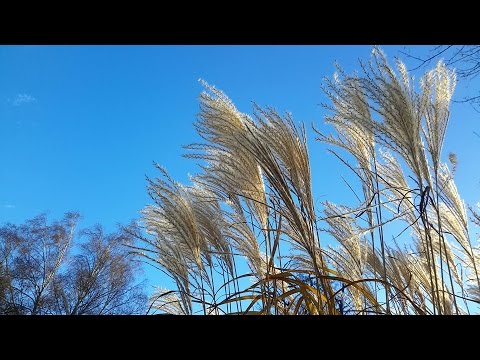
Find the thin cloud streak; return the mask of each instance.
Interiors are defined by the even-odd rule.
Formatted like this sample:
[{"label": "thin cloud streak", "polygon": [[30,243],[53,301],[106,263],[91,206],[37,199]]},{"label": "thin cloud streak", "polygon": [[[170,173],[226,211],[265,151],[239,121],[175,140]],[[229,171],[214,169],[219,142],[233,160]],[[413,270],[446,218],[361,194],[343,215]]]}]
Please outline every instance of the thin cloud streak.
[{"label": "thin cloud streak", "polygon": [[37,101],[37,99],[31,95],[27,94],[17,94],[15,98],[13,99],[12,104],[14,106],[20,106],[26,104],[32,103]]}]

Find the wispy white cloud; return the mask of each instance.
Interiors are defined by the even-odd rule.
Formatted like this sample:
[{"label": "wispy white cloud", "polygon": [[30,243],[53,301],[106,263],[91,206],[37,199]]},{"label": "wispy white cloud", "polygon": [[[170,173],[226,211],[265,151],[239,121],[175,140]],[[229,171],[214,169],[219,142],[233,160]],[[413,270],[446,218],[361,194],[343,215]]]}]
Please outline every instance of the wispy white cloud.
[{"label": "wispy white cloud", "polygon": [[17,94],[11,103],[12,103],[13,106],[19,106],[30,103],[36,102],[37,100],[36,98],[29,94]]},{"label": "wispy white cloud", "polygon": [[8,209],[15,208],[15,205],[9,204],[5,204],[3,207]]}]

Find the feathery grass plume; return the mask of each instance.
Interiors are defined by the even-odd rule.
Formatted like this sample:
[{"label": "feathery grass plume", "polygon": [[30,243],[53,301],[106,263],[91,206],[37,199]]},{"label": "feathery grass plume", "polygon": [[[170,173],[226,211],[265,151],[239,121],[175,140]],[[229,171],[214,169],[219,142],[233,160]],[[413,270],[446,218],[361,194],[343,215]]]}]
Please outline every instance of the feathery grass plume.
[{"label": "feathery grass plume", "polygon": [[364,95],[371,101],[369,105],[372,111],[380,116],[382,120],[373,121],[374,132],[379,143],[399,154],[406,162],[416,176],[419,186],[423,187],[424,180],[431,185],[431,180],[421,134],[421,121],[425,111],[426,102],[424,99],[428,96],[422,95],[418,96],[411,85],[405,66],[401,61],[397,60],[397,69],[401,75],[399,79],[388,63],[385,55],[379,48],[375,48],[372,53],[373,58],[367,65],[363,64],[364,77],[359,78]]},{"label": "feathery grass plume", "polygon": [[311,188],[311,178],[309,158],[304,129],[300,130],[295,125],[290,113],[283,117],[271,108],[262,109],[256,105],[255,110],[255,117],[259,123],[258,127],[259,131],[255,141],[250,141],[253,148],[252,154],[254,154],[264,174],[268,188],[272,197],[278,201],[278,213],[282,215],[286,222],[282,229],[283,233],[287,234],[291,241],[296,242],[313,257],[319,241],[316,231],[315,213]]},{"label": "feathery grass plume", "polygon": [[[412,226],[412,238],[415,249],[414,254],[417,254],[411,261],[415,266],[411,268],[413,274],[417,276],[425,292],[425,299],[428,300],[433,307],[439,307],[441,311],[450,311],[449,304],[453,300],[449,297],[456,289],[453,278],[462,289],[462,283],[460,280],[460,275],[455,265],[455,259],[459,259],[455,251],[455,247],[450,244],[447,239],[438,235],[438,224],[433,210],[429,208],[428,212],[432,221],[427,227],[420,225]],[[444,280],[444,276],[447,271],[451,273],[452,279],[449,284]],[[447,269],[443,269],[442,264],[447,264]],[[445,303],[442,303],[444,293],[445,295]],[[432,259],[432,253],[435,258],[435,263]]]},{"label": "feathery grass plume", "polygon": [[[451,234],[458,243],[462,248],[465,253],[471,256],[468,231],[459,218],[452,210],[452,209],[443,203],[439,203],[439,211],[441,215],[442,226],[445,233]],[[437,226],[437,221],[433,217],[432,222]]]},{"label": "feathery grass plume", "polygon": [[476,301],[476,302],[480,303],[480,287],[477,286],[479,285],[473,285],[468,288],[468,293],[472,300]]},{"label": "feathery grass plume", "polygon": [[456,75],[454,70],[448,70],[443,61],[439,61],[435,69],[428,72],[422,79],[421,84],[424,93],[431,93],[433,98],[427,105],[425,113],[425,127],[423,130],[431,157],[435,173],[440,163],[440,157],[448,123],[449,117],[449,107],[456,83]]},{"label": "feathery grass plume", "polygon": [[[359,83],[354,78],[347,79],[341,68],[337,66],[339,72],[345,81],[341,81],[339,75],[335,72],[333,80],[325,79],[326,84],[323,88],[332,101],[334,106],[323,105],[328,109],[333,111],[333,115],[326,115],[325,122],[334,126],[336,132],[335,136],[331,135],[325,135],[313,127],[313,129],[319,136],[318,140],[342,148],[352,155],[358,161],[358,166],[353,169],[356,175],[360,178],[365,199],[365,206],[368,207],[368,203],[372,197],[374,191],[373,186],[372,159],[374,159],[374,142],[373,127],[370,110],[367,105],[367,100],[359,87]],[[366,211],[368,215],[370,224],[373,225],[373,221],[371,209],[367,207]],[[348,163],[332,149],[328,150],[343,162]]]},{"label": "feathery grass plume", "polygon": [[[200,112],[194,127],[205,142],[186,146],[194,152],[184,156],[200,160],[201,173],[191,178],[193,186],[178,185],[158,166],[163,178],[149,181],[149,193],[155,204],[142,210],[145,227],[153,239],[143,239],[147,246],[135,249],[157,265],[176,282],[178,291],[158,290],[151,299],[151,308],[167,313],[191,314],[196,312],[192,304],[200,303],[205,314],[456,314],[469,312],[468,304],[480,300],[480,284],[477,267],[480,256],[480,248],[471,245],[465,208],[448,167],[440,161],[449,117],[448,109],[455,84],[455,74],[441,62],[420,79],[420,92],[416,90],[404,64],[398,60],[394,70],[379,49],[375,48],[370,62],[361,64],[363,72],[348,76],[339,66],[332,80],[326,80],[323,89],[331,101],[326,122],[334,127],[335,134],[325,135],[315,129],[321,141],[347,151],[358,163],[353,167],[333,150],[329,150],[358,176],[364,197],[357,207],[335,205],[330,201],[323,202],[326,230],[337,244],[321,248],[317,217],[313,199],[310,162],[305,127],[296,125],[291,113],[281,114],[270,107],[263,108],[255,104],[252,118],[240,112],[223,92],[202,81],[205,89],[200,96]],[[406,222],[401,231],[393,225],[393,242],[386,241],[387,228],[398,220]],[[251,272],[236,273],[244,260]],[[401,249],[396,240],[401,234],[406,243]],[[466,310],[459,306],[457,299],[465,299]],[[480,214],[472,212],[474,221],[480,222]],[[450,156],[454,170],[457,158]],[[245,286],[246,277],[251,277],[251,283]]]},{"label": "feathery grass plume", "polygon": [[[349,76],[338,67],[332,81],[327,79],[324,90],[333,105],[326,107],[334,113],[326,117],[326,122],[334,125],[337,132],[336,136],[326,136],[322,134],[319,140],[346,149],[358,162],[358,168],[354,168],[332,151],[338,157],[352,169],[360,179],[364,194],[372,193],[378,196],[378,200],[368,202],[367,195],[365,212],[370,207],[377,215],[376,226],[370,217],[370,226],[382,229],[386,224],[398,218],[405,220],[416,235],[416,244],[421,250],[420,257],[424,257],[428,281],[424,283],[426,290],[431,292],[433,312],[437,306],[440,313],[451,313],[452,298],[457,313],[459,311],[454,297],[445,294],[444,273],[443,265],[446,264],[450,280],[450,291],[454,293],[454,280],[462,288],[459,274],[454,264],[455,252],[444,236],[444,232],[451,233],[462,245],[463,250],[468,252],[469,241],[465,210],[446,165],[440,163],[441,151],[445,136],[449,115],[448,109],[455,85],[455,72],[447,69],[441,61],[437,67],[423,76],[420,83],[421,91],[417,94],[404,64],[397,59],[397,73],[388,63],[385,55],[376,47],[371,60],[366,64],[362,63],[362,73]],[[377,142],[402,157],[414,177],[415,186],[411,188],[398,161],[392,153],[379,151],[384,163],[377,163],[372,140],[372,129]],[[401,279],[398,264],[388,260],[390,282],[398,287]],[[369,265],[374,273],[378,265],[374,246],[371,250]],[[394,216],[385,222],[378,215],[384,208]],[[387,248],[384,255],[383,241],[381,259],[385,267],[386,255],[393,250]],[[428,165],[427,149],[433,165],[433,175]],[[451,156],[452,162],[456,166],[456,159]],[[388,277],[384,268],[384,280]],[[383,190],[376,183],[384,186]]]},{"label": "feathery grass plume", "polygon": [[[367,206],[374,192],[373,186],[372,159],[374,159],[374,145],[373,122],[367,100],[360,87],[359,81],[355,78],[347,77],[344,71],[337,64],[337,71],[334,75],[332,80],[326,78],[325,83],[322,88],[332,101],[333,106],[323,105],[326,109],[331,110],[333,114],[325,116],[325,122],[334,126],[336,132],[335,136],[331,135],[325,135],[313,127],[313,129],[319,136],[318,140],[342,148],[352,155],[358,161],[358,166],[353,169],[356,175],[360,178],[365,199],[365,206]],[[368,215],[370,224],[373,225],[373,221],[371,209],[369,207],[366,211]],[[333,149],[328,149],[344,163],[348,163],[338,155]]]},{"label": "feathery grass plume", "polygon": [[[372,313],[370,309],[377,309],[374,313],[382,313],[381,306],[375,300],[374,282],[367,278],[371,278],[367,263],[369,259],[365,258],[365,264],[360,264],[360,269],[357,259],[352,257],[352,253],[342,246],[338,247],[328,246],[328,248],[322,250],[322,255],[324,255],[330,267],[327,272],[323,275],[332,281],[332,287],[336,290],[334,293],[337,306],[334,314],[345,314],[350,313],[357,314]],[[291,272],[298,274],[305,274],[298,278],[308,284],[308,278],[315,283],[319,280],[310,275],[316,274],[314,260],[300,248],[297,253],[292,254],[284,257],[289,259],[288,266]],[[367,249],[366,244],[362,243],[360,252],[366,256],[371,255],[371,249]],[[320,263],[320,250],[317,250],[317,263]]]},{"label": "feathery grass plume", "polygon": [[168,289],[158,288],[152,295],[149,300],[150,308],[161,312],[166,314],[173,315],[186,315],[190,314],[188,310],[183,308],[183,304],[176,292]]},{"label": "feathery grass plume", "polygon": [[440,198],[451,211],[457,219],[463,229],[461,230],[466,233],[468,238],[468,221],[466,212],[466,208],[464,202],[460,196],[451,172],[446,164],[440,164],[438,173],[439,185],[439,194]]},{"label": "feathery grass plume", "polygon": [[[445,302],[439,302],[441,314],[453,314],[455,311],[452,294],[452,289],[448,289],[448,285],[441,283],[442,279],[439,273],[440,267],[436,266],[437,276],[432,278],[439,282],[432,287],[431,278],[431,263],[430,266],[425,255],[426,251],[424,247],[424,242],[417,240],[417,251],[412,253],[398,249],[389,249],[388,261],[389,263],[389,278],[396,287],[405,289],[409,294],[411,299],[421,299],[422,306],[424,311],[429,311],[428,308],[433,301],[430,294],[438,289],[444,289],[445,293]],[[451,264],[456,281],[460,281],[460,277],[453,265],[453,253],[449,246],[447,246],[447,251],[443,253],[442,260]],[[434,250],[437,254],[439,252],[440,242],[438,237],[432,237]],[[400,266],[401,271],[396,275],[392,275],[392,269],[396,266]],[[426,238],[423,234],[421,238]]]},{"label": "feathery grass plume", "polygon": [[475,268],[479,269],[478,268],[480,263],[480,246],[476,246],[472,247],[471,256],[467,256],[463,258],[463,264],[466,271],[465,275],[467,280],[467,284],[472,286],[476,286],[479,288],[477,275],[475,272]]},{"label": "feathery grass plume", "polygon": [[[281,232],[288,235],[290,240],[299,244],[303,251],[307,252],[314,262],[316,272],[320,279],[322,291],[331,297],[332,291],[330,284],[323,276],[327,270],[326,263],[321,252],[317,254],[317,249],[321,249],[317,226],[311,186],[311,177],[310,164],[305,131],[304,127],[300,129],[295,125],[291,114],[279,115],[273,108],[262,108],[255,106],[255,118],[258,123],[258,136],[250,141],[254,154],[265,176],[267,186],[271,194],[270,196],[278,201],[278,211],[286,222]],[[328,303],[329,311],[333,311],[333,304]]]},{"label": "feathery grass plume", "polygon": [[351,209],[345,206],[339,206],[327,201],[324,204],[324,210],[326,221],[329,226],[328,232],[341,244],[348,254],[351,266],[346,267],[346,273],[357,274],[359,279],[360,278],[365,269],[366,254],[361,245],[367,242],[361,240],[361,236],[365,231],[359,228],[353,219],[342,214],[347,213],[351,213]]},{"label": "feathery grass plume", "polygon": [[[385,188],[384,194],[390,203],[385,202],[385,206],[393,213],[397,212],[403,214],[403,217],[406,217],[408,222],[415,219],[414,210],[415,210],[414,195],[416,193],[420,193],[419,189],[412,189],[408,183],[403,171],[398,161],[390,152],[379,149],[380,156],[383,161],[376,164],[376,169],[379,175],[380,182]],[[389,204],[394,204],[396,208],[389,207]]]},{"label": "feathery grass plume", "polygon": [[[440,164],[438,171],[438,179],[439,185],[438,194],[441,201],[438,205],[438,210],[440,217],[441,224],[445,234],[450,234],[460,246],[461,250],[457,253],[460,258],[465,258],[467,272],[470,272],[474,274],[478,287],[480,287],[479,270],[475,257],[474,251],[470,239],[466,209],[464,202],[460,196],[452,175],[446,164]],[[455,276],[459,285],[463,289],[462,281],[458,281],[457,270],[455,266]],[[450,244],[446,242],[447,252]]]},{"label": "feathery grass plume", "polygon": [[[415,174],[420,184],[423,178],[428,179],[429,173],[421,137],[421,118],[425,110],[427,96],[420,97],[416,96],[403,63],[397,60],[397,67],[401,75],[399,79],[392,68],[388,65],[385,55],[376,47],[372,52],[373,58],[367,65],[362,63],[363,75],[348,76],[339,66],[333,80],[326,80],[324,91],[335,106],[327,108],[334,111],[334,115],[326,118],[327,122],[330,122],[343,129],[357,129],[358,135],[366,143],[370,142],[371,130],[373,130],[378,142],[402,156]],[[374,120],[373,114],[378,114],[382,120]],[[362,130],[366,130],[364,135],[362,137]],[[354,150],[353,155],[358,151]]]},{"label": "feathery grass plume", "polygon": [[208,144],[192,144],[185,147],[186,149],[200,151],[200,153],[186,154],[186,157],[202,159],[207,161],[207,166],[203,167],[204,174],[199,175],[197,181],[208,187],[222,196],[224,200],[235,194],[243,195],[243,199],[261,224],[265,227],[268,215],[266,204],[265,191],[261,172],[250,149],[244,145],[256,130],[253,120],[245,114],[239,112],[229,98],[221,91],[201,80],[202,85],[207,89],[200,94],[200,113],[197,120],[194,124],[196,130],[201,137],[206,140]]},{"label": "feathery grass plume", "polygon": [[[159,265],[161,269],[165,269],[165,273],[175,281],[179,293],[183,308],[187,314],[192,314],[191,289],[191,284],[189,280],[190,272],[190,268],[188,265],[183,251],[174,240],[170,239],[162,242],[161,238],[156,237],[154,241],[150,242],[146,238],[148,248],[144,248],[140,255]],[[155,235],[163,232],[163,226],[156,227],[157,222],[151,220],[146,223],[146,228],[148,233]],[[157,210],[151,206],[143,210],[145,218],[151,219],[158,214],[152,214]],[[148,255],[151,251],[157,255],[155,257]]]},{"label": "feathery grass plume", "polygon": [[257,238],[249,225],[238,199],[237,201],[233,201],[232,204],[234,211],[229,213],[225,213],[227,224],[225,227],[225,237],[231,242],[233,247],[242,255],[244,256],[251,271],[260,279],[264,277],[262,262],[264,257],[261,256]]},{"label": "feathery grass plume", "polygon": [[[449,95],[441,89],[445,87],[450,88],[450,74],[446,74],[444,67],[439,65],[436,72],[430,72],[421,79],[422,93],[416,94],[405,66],[401,61],[397,60],[397,73],[388,63],[385,55],[376,47],[373,52],[373,59],[366,64],[362,64],[363,74],[347,77],[344,72],[340,72],[341,76],[334,76],[334,81],[330,81],[327,94],[335,105],[333,118],[346,116],[353,118],[353,122],[359,122],[363,128],[373,128],[377,142],[401,156],[415,176],[416,188],[422,199],[421,204],[428,204],[428,189],[433,187],[432,178],[429,168],[422,137],[422,133],[426,136],[437,168],[440,151],[444,136],[444,129],[442,134],[436,134],[432,132],[442,130],[445,126],[448,116],[438,115],[445,112],[437,109],[448,107]],[[372,113],[380,117],[373,121],[373,116],[352,116],[353,111],[345,111],[345,103],[350,104],[354,103],[353,99],[363,99],[362,104],[369,109],[368,114]],[[376,204],[377,223],[382,223],[382,207],[380,203],[380,190],[377,185],[373,184],[373,193],[377,195]],[[374,152],[373,154],[375,182],[382,181],[388,189],[389,185],[377,170]],[[385,244],[383,238],[383,226],[379,225],[378,229],[382,251],[382,256],[385,268]],[[399,200],[408,204],[410,199],[405,199],[405,195],[410,194],[410,190],[407,186],[403,194],[399,194]],[[430,251],[429,260],[435,268],[435,256],[430,243]],[[427,120],[427,131],[422,126],[422,119],[427,116],[430,109],[430,116]],[[344,128],[348,128],[352,125],[343,125],[338,119],[336,123]],[[407,211],[408,217],[412,218],[413,202],[412,207]],[[389,196],[386,201],[391,202],[395,201],[395,197]],[[436,103],[430,106],[433,92]],[[363,180],[362,187],[368,190],[368,186]],[[352,154],[357,157],[358,150],[352,150]],[[424,212],[424,207],[420,206],[420,212]],[[422,222],[427,221],[422,217]],[[437,272],[432,272],[435,277]],[[427,202],[423,197],[427,196]],[[439,254],[442,255],[442,247]]]},{"label": "feathery grass plume", "polygon": [[[330,260],[332,261],[336,271],[340,276],[353,281],[357,281],[363,279],[366,273],[367,252],[372,251],[367,245],[367,241],[361,237],[365,234],[365,230],[359,228],[354,219],[343,214],[352,213],[351,209],[345,206],[338,206],[328,201],[324,203],[324,212],[326,221],[329,226],[327,230],[339,243],[342,247],[338,249],[331,247],[326,251]],[[357,311],[361,311],[365,306],[365,302],[363,294],[355,288],[350,287],[348,290],[351,294],[353,307]],[[364,290],[373,293],[372,289],[368,287],[368,283],[360,284]]]},{"label": "feathery grass plume", "polygon": [[[207,166],[203,167],[204,173],[197,176],[196,181],[207,187],[224,199],[232,199],[236,194],[241,202],[247,203],[250,213],[255,215],[261,225],[262,229],[266,230],[269,215],[268,210],[271,206],[267,205],[266,191],[268,187],[268,196],[274,198],[277,203],[277,212],[284,218],[285,224],[282,230],[288,232],[292,240],[300,243],[307,252],[314,254],[318,239],[315,226],[315,214],[311,189],[311,177],[305,130],[299,131],[290,115],[280,116],[272,109],[265,109],[255,106],[255,122],[248,116],[240,113],[222,92],[204,83],[208,91],[202,93],[200,116],[195,126],[200,135],[206,140],[208,144],[193,144],[187,148],[204,152],[186,156],[207,160]],[[270,238],[271,231],[264,232],[264,237]]]},{"label": "feathery grass plume", "polygon": [[[259,138],[262,143],[267,145],[269,151],[266,155],[273,155],[285,178],[286,182],[290,184],[292,192],[295,194],[301,207],[305,209],[305,214],[310,222],[315,218],[311,187],[311,179],[310,164],[306,139],[305,127],[298,129],[295,125],[291,114],[288,113],[282,117],[272,108],[263,109],[255,104],[255,118],[258,120]],[[267,170],[274,170],[274,166],[265,166],[270,164],[266,161],[259,161],[262,166]],[[260,157],[267,160],[267,157]],[[271,175],[266,177],[271,179]],[[268,182],[272,185],[272,181]]]},{"label": "feathery grass plume", "polygon": [[219,203],[215,194],[208,190],[198,185],[186,188],[191,201],[192,208],[195,215],[195,219],[200,232],[208,247],[204,252],[212,255],[218,258],[228,271],[230,276],[234,276],[234,271],[233,256],[230,250],[230,246],[224,235],[226,223]]},{"label": "feathery grass plume", "polygon": [[[422,288],[424,282],[429,280],[428,274],[423,271],[422,273],[418,274],[418,270],[415,268],[414,264],[420,260],[410,252],[401,249],[397,246],[396,248],[391,247],[387,249],[387,268],[389,281],[396,286],[396,288],[403,290],[412,302],[419,304],[423,311],[426,311],[424,291]],[[397,303],[399,305],[398,314],[407,314],[413,312],[411,305],[402,295],[397,293],[392,296],[394,300],[393,303]]]},{"label": "feathery grass plume", "polygon": [[[191,299],[186,299],[196,293],[204,299],[205,295],[204,280],[212,287],[205,265],[212,265],[212,258],[208,248],[208,244],[199,226],[187,188],[171,179],[166,170],[156,164],[157,168],[163,177],[154,180],[148,179],[149,185],[148,189],[150,196],[155,202],[155,206],[148,206],[142,212],[147,232],[154,235],[156,239],[155,247],[158,251],[158,257],[157,262],[170,273],[180,287],[180,295],[185,304],[189,304]],[[195,284],[191,293],[192,280]],[[186,309],[190,305],[185,305]]]},{"label": "feathery grass plume", "polygon": [[418,220],[417,209],[415,202],[416,195],[420,195],[420,190],[411,188],[397,159],[393,156],[391,152],[378,149],[383,163],[379,162],[376,168],[379,175],[380,183],[385,186],[383,193],[385,200],[383,204],[384,208],[387,209],[399,219],[405,221],[408,227],[394,238],[396,238],[409,228],[421,239],[424,234],[421,230],[421,225]]},{"label": "feathery grass plume", "polygon": [[[467,256],[464,257],[462,263],[465,269],[466,286],[468,289],[468,294],[476,301],[480,303],[480,283],[479,279],[480,261],[480,235],[478,235],[476,245],[472,245],[469,241],[469,251],[467,251]],[[480,213],[477,211],[480,210],[480,203],[476,203],[477,210],[470,206],[469,207],[470,212],[472,216],[471,220],[475,225],[480,226]]]},{"label": "feathery grass plume", "polygon": [[[480,303],[480,284],[479,280],[478,271],[480,267],[480,245],[478,244],[480,241],[480,234],[477,239],[477,246],[471,246],[471,256],[465,257],[463,263],[466,269],[466,281],[467,293],[472,299],[478,303]],[[480,226],[480,213],[476,211],[470,206],[470,210],[472,215],[472,220],[475,225]],[[480,210],[480,203],[477,203],[477,209]]]},{"label": "feathery grass plume", "polygon": [[[324,105],[325,108],[332,111],[334,115],[326,115],[325,122],[334,126],[336,131],[336,136],[326,136],[314,128],[314,129],[320,136],[319,140],[343,148],[353,155],[359,163],[360,169],[370,170],[371,166],[371,161],[374,154],[374,145],[373,122],[367,100],[361,89],[358,79],[347,77],[341,68],[337,65],[337,73],[334,74],[333,80],[325,79],[324,91],[331,99],[333,106]],[[369,172],[366,173],[371,176]]]},{"label": "feathery grass plume", "polygon": [[170,241],[177,242],[184,252],[185,257],[198,267],[199,270],[203,270],[202,250],[206,249],[207,245],[198,228],[191,202],[185,188],[180,184],[171,179],[165,169],[156,164],[156,168],[160,171],[163,178],[158,178],[154,180],[148,179],[149,185],[148,189],[151,197],[155,202],[155,211],[148,211],[145,213],[144,220],[149,230],[156,234],[158,241],[166,242]]}]

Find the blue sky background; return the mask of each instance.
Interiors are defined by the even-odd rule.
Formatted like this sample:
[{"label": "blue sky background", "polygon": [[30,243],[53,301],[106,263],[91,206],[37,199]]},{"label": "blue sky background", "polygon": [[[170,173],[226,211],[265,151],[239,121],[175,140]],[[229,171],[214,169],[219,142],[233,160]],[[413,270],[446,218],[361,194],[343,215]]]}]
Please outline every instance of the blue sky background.
[{"label": "blue sky background", "polygon": [[[312,122],[320,129],[329,131],[323,124],[324,109],[319,105],[326,100],[320,89],[322,78],[333,74],[336,60],[349,72],[358,68],[358,59],[368,59],[372,46],[258,46],[0,46],[0,224],[7,222],[19,223],[44,211],[49,211],[51,220],[61,218],[66,211],[77,210],[83,215],[81,228],[100,223],[108,230],[114,230],[117,223],[126,223],[139,216],[139,210],[151,202],[146,191],[145,175],[156,176],[152,161],[160,162],[179,182],[188,182],[188,174],[197,172],[196,161],[182,158],[182,145],[200,140],[192,125],[198,111],[198,96],[202,89],[197,80],[201,78],[225,91],[241,112],[251,112],[253,100],[260,105],[271,105],[281,112],[290,111],[296,120],[305,122],[309,131]],[[453,104],[444,152],[445,156],[451,151],[457,154],[459,162],[456,179],[460,191],[467,203],[474,204],[480,200],[480,173],[477,168],[480,140],[472,131],[480,132],[479,114],[466,104]],[[328,199],[337,203],[354,202],[354,197],[342,181],[341,175],[350,176],[349,171],[326,151],[326,146],[314,141],[314,132],[308,131],[315,196],[318,202]],[[421,57],[431,46],[381,46],[391,61],[401,49]],[[478,80],[458,85],[455,98],[459,99],[480,89]],[[150,282],[162,282],[163,276],[157,273],[157,277]],[[415,61],[406,59],[407,65],[416,65]]]}]

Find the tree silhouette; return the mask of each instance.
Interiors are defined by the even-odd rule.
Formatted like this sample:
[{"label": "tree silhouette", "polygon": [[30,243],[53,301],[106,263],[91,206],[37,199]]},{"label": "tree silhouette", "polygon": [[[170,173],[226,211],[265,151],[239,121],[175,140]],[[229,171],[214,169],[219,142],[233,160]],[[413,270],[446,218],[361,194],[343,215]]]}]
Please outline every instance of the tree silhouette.
[{"label": "tree silhouette", "polygon": [[131,244],[132,237],[122,230],[111,234],[105,234],[99,225],[80,232],[81,241],[74,243],[75,231],[79,217],[78,213],[67,213],[63,220],[48,225],[46,214],[39,215],[21,225],[7,224],[0,228],[0,314],[69,314],[73,315],[90,314],[131,314],[143,312],[146,305],[146,298],[141,284],[135,283],[138,266],[128,255],[128,248],[124,245]]}]

